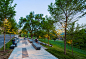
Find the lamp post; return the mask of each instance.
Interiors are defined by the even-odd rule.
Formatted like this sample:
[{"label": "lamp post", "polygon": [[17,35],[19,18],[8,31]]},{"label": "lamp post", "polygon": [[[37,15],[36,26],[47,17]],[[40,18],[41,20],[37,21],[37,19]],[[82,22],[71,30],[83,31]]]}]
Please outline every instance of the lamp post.
[{"label": "lamp post", "polygon": [[4,28],[4,53],[5,51],[5,35],[6,31],[5,24],[7,23],[7,19],[5,17]]}]

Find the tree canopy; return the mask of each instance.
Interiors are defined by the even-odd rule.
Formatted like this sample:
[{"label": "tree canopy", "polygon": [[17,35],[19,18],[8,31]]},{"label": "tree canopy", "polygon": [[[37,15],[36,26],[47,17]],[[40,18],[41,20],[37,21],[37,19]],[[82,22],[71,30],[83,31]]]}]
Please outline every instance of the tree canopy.
[{"label": "tree canopy", "polygon": [[53,15],[53,18],[59,22],[65,22],[65,34],[64,47],[64,52],[66,55],[66,29],[69,22],[73,22],[84,16],[86,13],[86,0],[55,0],[55,1],[54,5],[52,2],[49,6],[48,4],[48,10],[51,15],[52,17]]}]

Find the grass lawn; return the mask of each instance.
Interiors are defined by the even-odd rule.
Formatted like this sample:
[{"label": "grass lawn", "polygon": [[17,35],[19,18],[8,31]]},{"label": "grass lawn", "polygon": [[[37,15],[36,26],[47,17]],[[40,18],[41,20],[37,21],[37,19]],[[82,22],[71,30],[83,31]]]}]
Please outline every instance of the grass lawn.
[{"label": "grass lawn", "polygon": [[[53,47],[45,46],[45,47],[49,49],[46,49],[46,50],[55,56],[60,59],[86,59],[86,51],[76,48],[72,48],[75,50],[73,50],[74,54],[74,56],[72,56],[72,51],[71,53],[72,49],[71,46],[67,45],[66,44],[67,50],[66,49],[67,53],[68,54],[64,55],[64,42],[60,40],[61,41],[58,40],[54,42],[55,41],[51,40],[49,42],[51,42],[49,43],[53,45]],[[47,39],[38,39],[43,42],[48,43],[48,39],[47,41]],[[44,46],[44,45],[43,44],[43,46]]]}]

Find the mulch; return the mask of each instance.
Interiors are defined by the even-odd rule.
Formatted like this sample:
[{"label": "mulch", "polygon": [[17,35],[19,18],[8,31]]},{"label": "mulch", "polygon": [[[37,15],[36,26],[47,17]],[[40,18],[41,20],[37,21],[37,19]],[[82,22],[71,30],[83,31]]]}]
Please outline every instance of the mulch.
[{"label": "mulch", "polygon": [[8,59],[10,55],[13,50],[14,49],[9,49],[11,50],[5,50],[5,53],[4,51],[0,51],[0,59]]}]

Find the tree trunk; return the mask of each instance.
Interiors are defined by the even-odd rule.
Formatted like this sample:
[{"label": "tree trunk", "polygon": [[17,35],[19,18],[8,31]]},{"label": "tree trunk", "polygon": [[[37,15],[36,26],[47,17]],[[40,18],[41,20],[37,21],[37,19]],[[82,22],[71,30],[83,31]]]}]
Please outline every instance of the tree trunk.
[{"label": "tree trunk", "polygon": [[60,36],[59,39],[60,41]]},{"label": "tree trunk", "polygon": [[68,45],[68,52],[69,50],[69,43]]},{"label": "tree trunk", "polygon": [[66,26],[65,28],[65,34],[64,45],[64,53],[66,56]]},{"label": "tree trunk", "polygon": [[5,29],[4,31],[4,53],[5,51]]},{"label": "tree trunk", "polygon": [[65,34],[64,45],[64,53],[66,56],[66,33],[67,21],[67,15],[66,17],[65,28]]},{"label": "tree trunk", "polygon": [[33,38],[33,34],[31,32],[31,38]]},{"label": "tree trunk", "polygon": [[31,34],[31,39],[32,37],[32,31],[30,32]]},{"label": "tree trunk", "polygon": [[31,34],[31,39],[32,37],[32,32]]},{"label": "tree trunk", "polygon": [[73,42],[72,44],[72,56],[73,54]]},{"label": "tree trunk", "polygon": [[31,38],[33,38],[32,31],[31,32]]},{"label": "tree trunk", "polygon": [[[72,55],[73,55],[73,39],[72,39],[71,44],[72,42],[71,47],[72,45]],[[72,37],[73,38],[73,34]]]},{"label": "tree trunk", "polygon": [[28,35],[27,33],[27,37],[28,39]]},{"label": "tree trunk", "polygon": [[48,46],[49,44],[49,36],[48,38]]},{"label": "tree trunk", "polygon": [[10,41],[11,39],[11,32],[10,34]]},{"label": "tree trunk", "polygon": [[49,30],[48,32],[48,46],[49,44]]},{"label": "tree trunk", "polygon": [[54,41],[55,43],[55,38]]}]

